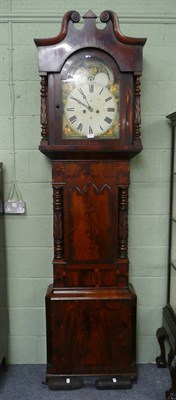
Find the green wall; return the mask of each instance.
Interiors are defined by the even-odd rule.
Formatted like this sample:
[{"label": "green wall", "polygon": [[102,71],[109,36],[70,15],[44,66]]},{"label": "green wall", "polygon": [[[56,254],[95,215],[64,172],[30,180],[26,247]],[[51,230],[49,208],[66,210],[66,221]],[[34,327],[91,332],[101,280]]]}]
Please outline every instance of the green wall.
[{"label": "green wall", "polygon": [[12,179],[14,178],[14,165],[13,142],[15,142],[15,167],[18,186],[27,205],[27,212],[25,216],[5,215],[6,252],[9,316],[9,363],[46,363],[44,298],[47,286],[52,280],[52,261],[53,255],[52,244],[52,202],[50,162],[38,150],[40,138],[40,89],[37,62],[37,53],[32,38],[54,36],[59,32],[62,15],[71,8],[79,11],[82,16],[90,7],[99,16],[100,12],[109,8],[118,14],[122,33],[133,37],[147,37],[147,42],[144,48],[144,63],[142,83],[142,136],[144,151],[131,162],[131,176],[129,230],[130,281],[134,284],[138,297],[137,340],[138,362],[152,362],[159,353],[155,332],[162,322],[162,309],[166,301],[167,271],[169,195],[170,149],[170,128],[165,116],[176,110],[176,0],[170,0],[96,0],[77,0],[73,1],[47,0],[0,0],[0,159],[4,164],[5,198],[7,199]]}]

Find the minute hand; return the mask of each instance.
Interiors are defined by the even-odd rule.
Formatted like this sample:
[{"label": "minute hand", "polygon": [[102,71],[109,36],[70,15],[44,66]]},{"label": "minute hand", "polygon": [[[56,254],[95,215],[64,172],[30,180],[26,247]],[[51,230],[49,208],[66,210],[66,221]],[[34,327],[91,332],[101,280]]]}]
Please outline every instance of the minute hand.
[{"label": "minute hand", "polygon": [[93,108],[90,106],[85,104],[78,99],[72,96],[70,96],[70,99],[77,101],[77,102],[85,107],[90,111],[93,111]]},{"label": "minute hand", "polygon": [[81,94],[83,97],[83,98],[86,102],[90,111],[90,109],[93,111],[92,107],[90,106],[86,96],[81,88],[79,89],[78,89]]}]

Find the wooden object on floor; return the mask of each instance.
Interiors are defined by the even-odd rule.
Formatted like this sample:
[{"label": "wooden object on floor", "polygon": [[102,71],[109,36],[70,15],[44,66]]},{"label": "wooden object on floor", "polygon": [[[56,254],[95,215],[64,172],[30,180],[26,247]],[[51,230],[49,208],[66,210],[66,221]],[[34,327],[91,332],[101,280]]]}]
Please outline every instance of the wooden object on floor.
[{"label": "wooden object on floor", "polygon": [[47,382],[62,376],[82,376],[86,375],[105,376],[121,376],[133,380],[137,378],[136,363],[136,294],[128,279],[129,260],[128,255],[128,191],[130,180],[130,159],[139,153],[142,149],[140,134],[141,115],[140,110],[140,78],[142,71],[142,49],[147,39],[127,37],[121,34],[117,16],[111,11],[102,11],[100,18],[103,29],[99,29],[96,24],[96,15],[90,10],[83,16],[84,22],[80,30],[75,26],[81,20],[77,11],[69,11],[64,16],[60,33],[55,37],[47,39],[34,39],[38,52],[39,73],[41,77],[41,136],[40,151],[52,160],[54,258],[53,263],[54,272],[53,283],[48,289],[46,297],[47,345]]},{"label": "wooden object on floor", "polygon": [[[168,285],[167,304],[163,310],[163,326],[157,330],[157,337],[159,342],[161,353],[159,357],[157,357],[156,362],[158,367],[166,367],[168,363],[171,379],[171,387],[166,393],[166,400],[176,400],[176,235],[175,237],[176,231],[176,112],[175,112],[167,116],[169,120],[171,125],[172,135],[171,147],[172,151],[171,160],[171,168],[170,191],[170,209],[169,232],[169,240],[168,263]],[[166,359],[165,340],[168,340],[170,346],[170,350],[167,363]]]}]

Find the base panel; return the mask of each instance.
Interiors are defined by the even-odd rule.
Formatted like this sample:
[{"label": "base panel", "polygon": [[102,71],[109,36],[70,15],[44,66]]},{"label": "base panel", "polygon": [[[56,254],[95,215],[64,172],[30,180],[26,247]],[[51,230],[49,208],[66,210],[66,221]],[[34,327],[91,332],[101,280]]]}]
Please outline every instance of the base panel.
[{"label": "base panel", "polygon": [[112,376],[116,375],[136,379],[137,374],[135,360],[135,334],[136,312],[136,295],[131,285],[126,288],[118,288],[108,289],[104,288],[77,290],[68,289],[60,290],[53,290],[52,286],[49,287],[46,297],[47,341],[47,380],[53,377],[66,376]]}]

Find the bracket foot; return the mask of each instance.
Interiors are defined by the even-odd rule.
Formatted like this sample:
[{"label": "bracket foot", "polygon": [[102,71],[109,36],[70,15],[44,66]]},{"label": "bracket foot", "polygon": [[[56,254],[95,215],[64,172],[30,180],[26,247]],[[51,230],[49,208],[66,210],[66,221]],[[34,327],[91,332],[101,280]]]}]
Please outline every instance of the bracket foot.
[{"label": "bracket foot", "polygon": [[131,379],[124,377],[110,377],[108,378],[100,378],[96,380],[95,385],[97,389],[102,390],[108,390],[112,389],[114,390],[125,389],[129,389],[132,387],[132,383]]},{"label": "bracket foot", "polygon": [[47,383],[50,390],[70,390],[81,389],[83,386],[83,381],[81,378],[61,377],[56,377],[52,378],[49,378]]}]

